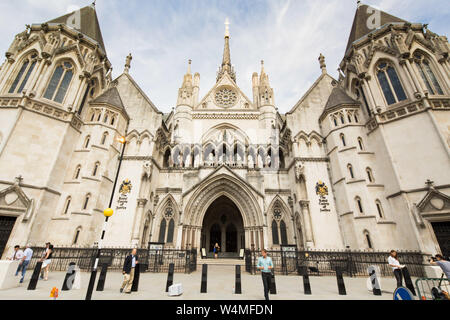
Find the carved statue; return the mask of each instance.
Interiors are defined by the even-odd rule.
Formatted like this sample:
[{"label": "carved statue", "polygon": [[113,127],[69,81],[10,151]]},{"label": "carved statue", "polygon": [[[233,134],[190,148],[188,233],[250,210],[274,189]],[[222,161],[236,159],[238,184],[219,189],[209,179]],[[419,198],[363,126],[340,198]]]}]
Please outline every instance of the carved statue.
[{"label": "carved statue", "polygon": [[249,168],[254,168],[254,163],[253,158],[251,154],[248,154],[247,163]]},{"label": "carved statue", "polygon": [[238,151],[236,154],[236,161],[237,165],[241,165],[242,163],[242,159]]},{"label": "carved statue", "polygon": [[271,167],[272,162],[270,161],[272,160],[270,155],[267,155],[266,160],[266,165],[267,167]]},{"label": "carved statue", "polygon": [[143,176],[148,178],[149,180],[151,179],[153,163],[152,165],[151,161],[145,161],[143,167]]},{"label": "carved statue", "polygon": [[258,157],[258,168],[263,168],[264,166],[264,161],[262,156],[259,152]]},{"label": "carved statue", "polygon": [[304,167],[301,162],[297,161],[295,165],[295,171],[296,179],[299,180],[300,180],[304,172]]},{"label": "carved statue", "polygon": [[211,151],[208,156],[208,161],[211,166],[214,162],[213,154]]}]

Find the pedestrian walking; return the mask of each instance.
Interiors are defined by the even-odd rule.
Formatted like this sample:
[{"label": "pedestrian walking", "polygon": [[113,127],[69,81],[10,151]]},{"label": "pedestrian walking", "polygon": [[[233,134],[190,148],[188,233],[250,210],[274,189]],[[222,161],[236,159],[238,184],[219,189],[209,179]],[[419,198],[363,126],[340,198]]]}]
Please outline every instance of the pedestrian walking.
[{"label": "pedestrian walking", "polygon": [[124,290],[126,294],[131,294],[131,289],[134,278],[135,270],[135,268],[138,263],[137,250],[133,249],[130,255],[126,256],[124,264],[123,269],[124,280],[120,289],[121,294]]},{"label": "pedestrian walking", "polygon": [[263,283],[265,300],[269,300],[269,290],[271,281],[273,265],[272,259],[267,255],[267,250],[263,248],[261,252],[262,256],[258,258],[257,269],[261,271],[262,279]]},{"label": "pedestrian walking", "polygon": [[40,279],[43,279],[44,281],[48,281],[49,268],[51,261],[53,253],[53,245],[48,242],[47,244],[46,242],[46,247],[47,247],[42,258],[39,260],[44,263],[42,265]]},{"label": "pedestrian walking", "polygon": [[25,274],[28,266],[31,261],[33,255],[33,251],[31,248],[31,244],[27,244],[22,257],[19,263],[19,265],[15,275],[17,276],[20,271],[22,272],[22,277],[21,275],[20,283],[23,283]]},{"label": "pedestrian walking", "polygon": [[220,249],[220,247],[218,243],[215,243],[213,250],[215,258],[216,260],[218,257],[218,253]]},{"label": "pedestrian walking", "polygon": [[399,261],[398,260],[398,256],[396,251],[395,250],[391,250],[390,255],[388,259],[388,263],[390,267],[392,267],[394,275],[396,279],[397,283],[397,288],[402,286],[402,269],[405,268],[405,265],[401,265]]},{"label": "pedestrian walking", "polygon": [[450,281],[450,263],[447,259],[446,261],[443,256],[439,254],[437,254],[433,259],[433,256],[430,260],[430,264],[432,265],[436,265],[440,267],[445,275]]},{"label": "pedestrian walking", "polygon": [[9,260],[14,260],[12,261],[20,260],[22,259],[24,254],[22,250],[21,250],[19,245],[16,245],[14,248],[14,252],[12,256],[6,259]]}]

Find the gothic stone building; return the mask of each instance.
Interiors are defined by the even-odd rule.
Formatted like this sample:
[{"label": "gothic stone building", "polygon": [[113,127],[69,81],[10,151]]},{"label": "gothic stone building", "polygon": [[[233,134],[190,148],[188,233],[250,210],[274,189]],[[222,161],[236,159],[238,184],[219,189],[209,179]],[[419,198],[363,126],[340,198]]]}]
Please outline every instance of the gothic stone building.
[{"label": "gothic stone building", "polygon": [[[0,254],[6,255],[14,245],[53,243],[58,246],[91,246],[99,240],[104,221],[103,210],[109,206],[111,194],[114,214],[108,222],[104,246],[145,246],[150,242],[164,242],[166,247],[211,250],[216,241],[230,256],[247,247],[277,249],[286,244],[304,249],[413,250],[429,253],[449,253],[450,207],[450,63],[448,38],[433,33],[420,23],[411,23],[365,5],[358,6],[337,80],[327,73],[324,56],[319,56],[321,75],[286,115],[279,112],[264,64],[252,77],[252,93],[248,96],[238,88],[229,48],[230,35],[227,27],[224,39],[224,51],[216,82],[204,97],[199,96],[200,74],[191,72],[191,62],[177,94],[175,109],[168,114],[160,111],[130,75],[131,55],[127,57],[124,72],[114,80],[95,10],[93,5],[44,23],[28,25],[26,30],[15,36],[0,70]],[[118,182],[114,192],[113,187],[118,171]]]}]

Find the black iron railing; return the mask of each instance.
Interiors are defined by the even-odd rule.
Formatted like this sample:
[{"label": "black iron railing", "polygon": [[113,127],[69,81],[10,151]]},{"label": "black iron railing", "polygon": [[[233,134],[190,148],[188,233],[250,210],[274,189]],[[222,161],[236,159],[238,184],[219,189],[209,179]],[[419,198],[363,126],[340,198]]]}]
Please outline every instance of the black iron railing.
[{"label": "black iron railing", "polygon": [[[372,265],[378,266],[380,269],[381,276],[393,276],[392,270],[387,261],[390,252],[348,251],[268,251],[268,255],[272,258],[275,273],[286,274],[301,273],[306,269],[310,275],[334,275],[337,268],[341,269],[343,273],[351,277],[368,276],[367,272],[367,268]],[[426,255],[419,252],[398,252],[398,258],[401,263],[407,266],[411,276],[422,277],[425,275],[424,268],[424,263]],[[256,266],[258,258],[261,256],[260,252],[255,250],[246,250],[245,255],[245,259],[246,271],[253,274],[257,272]]]},{"label": "black iron railing", "polygon": [[[190,273],[196,270],[197,260],[197,254],[196,249],[188,250],[167,249],[155,250],[150,250],[146,248],[141,248],[136,250],[139,258],[139,263],[144,266],[144,272],[168,272],[169,264],[173,263],[175,267],[174,271],[179,272]],[[50,267],[50,271],[67,271],[70,263],[75,262],[78,267],[83,271],[87,271],[91,270],[95,262],[97,252],[98,248],[85,248],[59,247],[55,246]],[[122,270],[125,259],[131,252],[131,248],[107,248],[102,248],[99,260],[99,266],[107,263],[110,270],[117,271]],[[35,267],[36,263],[44,254],[46,248],[38,247],[33,247],[33,257],[28,268],[31,269]]]}]

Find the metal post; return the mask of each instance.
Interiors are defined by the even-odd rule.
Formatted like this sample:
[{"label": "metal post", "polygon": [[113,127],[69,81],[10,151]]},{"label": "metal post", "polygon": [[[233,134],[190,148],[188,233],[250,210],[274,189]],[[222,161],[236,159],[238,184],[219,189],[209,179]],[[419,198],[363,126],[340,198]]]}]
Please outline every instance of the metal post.
[{"label": "metal post", "polygon": [[42,265],[42,262],[38,261],[36,265],[33,272],[31,279],[28,286],[27,290],[35,290],[39,277]]},{"label": "metal post", "polygon": [[203,264],[202,269],[201,287],[200,293],[206,293],[207,291],[207,264]]},{"label": "metal post", "polygon": [[[101,250],[102,241],[103,241],[105,235],[106,227],[109,217],[105,217],[105,221],[103,226],[101,238],[99,242],[97,253],[93,269],[91,273],[89,284],[86,295],[85,300],[91,300],[96,277],[98,264],[100,256]],[[119,159],[119,163],[117,172],[116,173],[115,179],[112,191],[108,208],[111,208],[117,183],[122,162],[124,154],[126,142],[126,140],[123,144],[121,155]]]},{"label": "metal post", "polygon": [[168,292],[170,285],[171,287],[173,283],[174,267],[174,263],[170,263],[169,265],[168,276],[166,284],[166,292]]},{"label": "metal post", "polygon": [[241,267],[240,265],[236,265],[236,271],[235,288],[235,294],[242,294],[241,283]]}]

